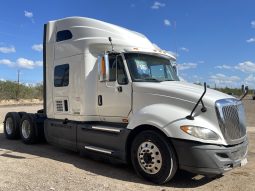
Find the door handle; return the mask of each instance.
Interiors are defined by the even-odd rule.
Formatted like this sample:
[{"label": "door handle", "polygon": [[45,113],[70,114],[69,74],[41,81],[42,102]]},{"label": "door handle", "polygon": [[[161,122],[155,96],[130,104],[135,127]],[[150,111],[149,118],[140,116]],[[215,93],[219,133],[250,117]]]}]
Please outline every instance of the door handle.
[{"label": "door handle", "polygon": [[99,95],[98,98],[98,105],[101,106],[102,106],[103,102],[102,101],[102,95]]},{"label": "door handle", "polygon": [[118,92],[122,92],[122,86],[118,86],[117,88]]}]

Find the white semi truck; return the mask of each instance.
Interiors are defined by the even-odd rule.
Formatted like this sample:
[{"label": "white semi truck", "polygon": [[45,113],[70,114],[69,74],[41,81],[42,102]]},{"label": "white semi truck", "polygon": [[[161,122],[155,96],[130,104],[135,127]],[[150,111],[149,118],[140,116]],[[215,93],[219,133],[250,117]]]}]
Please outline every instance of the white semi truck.
[{"label": "white semi truck", "polygon": [[161,184],[170,180],[175,174],[178,169],[206,175],[214,175],[221,174],[236,167],[245,165],[248,145],[243,104],[240,100],[228,95],[201,86],[179,81],[174,56],[158,48],[143,35],[139,33],[114,25],[94,19],[78,17],[71,17],[48,22],[44,27],[43,57],[44,85],[44,105],[43,109],[34,114],[22,112],[11,112],[6,115],[4,123],[4,132],[7,138],[14,139],[21,137],[24,143],[31,144],[37,142],[40,137],[45,137],[48,143],[76,151],[108,158],[125,163],[131,163],[138,174],[150,181]]}]

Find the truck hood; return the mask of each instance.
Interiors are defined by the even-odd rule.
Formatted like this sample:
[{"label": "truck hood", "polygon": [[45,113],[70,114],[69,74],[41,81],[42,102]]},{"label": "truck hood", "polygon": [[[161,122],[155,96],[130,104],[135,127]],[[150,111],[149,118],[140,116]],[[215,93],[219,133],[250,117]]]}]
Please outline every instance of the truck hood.
[{"label": "truck hood", "polygon": [[[150,94],[169,97],[180,100],[196,103],[202,94],[204,90],[204,87],[202,86],[197,85],[185,82],[177,81],[165,81],[163,82],[134,82],[133,85],[133,89],[134,93],[141,93]],[[209,88],[207,88],[207,91],[203,99],[203,101],[207,107],[215,107],[215,103],[217,100],[229,98],[233,98],[235,97],[220,92]]]}]

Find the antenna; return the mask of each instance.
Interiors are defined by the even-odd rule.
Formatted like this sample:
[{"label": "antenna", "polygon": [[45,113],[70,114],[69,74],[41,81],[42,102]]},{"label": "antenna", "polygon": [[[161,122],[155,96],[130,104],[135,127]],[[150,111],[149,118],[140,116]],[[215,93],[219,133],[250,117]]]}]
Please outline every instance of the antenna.
[{"label": "antenna", "polygon": [[108,37],[108,39],[112,47],[112,52],[114,52],[114,47],[113,46],[111,37]]},{"label": "antenna", "polygon": [[178,53],[177,42],[177,38],[176,40],[177,37],[176,36],[177,32],[176,31],[177,27],[176,20],[174,22],[174,43],[176,55],[176,64],[177,62]]}]

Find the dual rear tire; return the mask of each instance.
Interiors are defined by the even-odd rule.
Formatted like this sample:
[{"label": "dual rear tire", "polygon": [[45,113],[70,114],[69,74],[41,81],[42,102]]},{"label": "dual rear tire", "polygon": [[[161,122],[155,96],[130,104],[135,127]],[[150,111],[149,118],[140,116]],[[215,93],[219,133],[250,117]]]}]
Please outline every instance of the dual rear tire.
[{"label": "dual rear tire", "polygon": [[34,122],[33,114],[22,113],[22,115],[18,114],[20,113],[12,112],[8,112],[5,118],[4,125],[4,132],[7,139],[16,139],[21,138],[24,143],[28,144],[32,144],[36,142],[37,140],[35,127],[36,125]]},{"label": "dual rear tire", "polygon": [[10,112],[5,116],[4,127],[4,133],[7,139],[17,139],[20,137],[19,128],[20,122],[21,118],[20,120],[20,115],[18,113],[14,112]]}]

